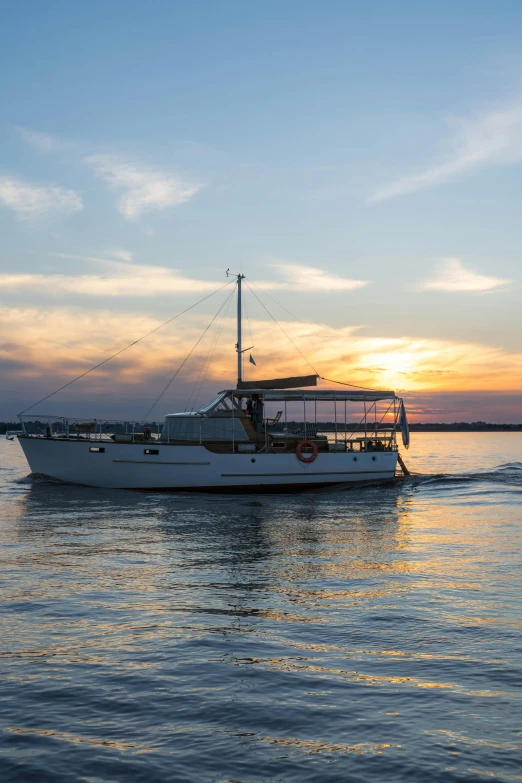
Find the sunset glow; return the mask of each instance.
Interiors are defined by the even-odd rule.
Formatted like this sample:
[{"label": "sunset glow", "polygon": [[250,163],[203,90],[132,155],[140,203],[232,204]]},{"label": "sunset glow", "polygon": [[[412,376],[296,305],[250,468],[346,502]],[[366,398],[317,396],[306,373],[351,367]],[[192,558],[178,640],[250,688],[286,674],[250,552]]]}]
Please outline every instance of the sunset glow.
[{"label": "sunset glow", "polygon": [[[389,388],[405,394],[420,393],[428,397],[430,405],[416,405],[412,410],[415,418],[433,418],[430,409],[440,393],[476,392],[486,398],[488,389],[495,392],[516,392],[522,386],[522,356],[485,345],[413,338],[367,337],[359,327],[336,329],[316,323],[278,322],[290,339],[270,320],[251,319],[249,325],[255,345],[256,368],[245,362],[245,377],[273,377],[310,372],[310,367],[291,343],[290,338],[322,377],[372,388]],[[23,401],[33,399],[36,388],[41,396],[83,372],[107,356],[160,325],[161,320],[142,314],[114,314],[106,310],[4,308],[0,315],[0,328],[4,338],[0,353],[0,362],[10,366],[10,383],[4,394],[19,388]],[[121,395],[127,407],[139,407],[139,400],[151,398],[185,358],[208,323],[208,317],[187,316],[135,346],[73,387],[80,400],[90,396],[99,398],[103,409],[107,396]],[[235,383],[235,319],[229,315],[221,324],[219,343],[214,345],[217,327],[202,340],[166,400],[167,409],[184,400],[212,351],[212,360],[208,365],[200,399],[201,404],[218,389]],[[51,403],[53,410],[61,404],[59,397]],[[497,378],[504,378],[501,389],[495,386]],[[70,393],[67,397],[67,408],[71,408]],[[445,417],[442,409],[438,419]]]}]

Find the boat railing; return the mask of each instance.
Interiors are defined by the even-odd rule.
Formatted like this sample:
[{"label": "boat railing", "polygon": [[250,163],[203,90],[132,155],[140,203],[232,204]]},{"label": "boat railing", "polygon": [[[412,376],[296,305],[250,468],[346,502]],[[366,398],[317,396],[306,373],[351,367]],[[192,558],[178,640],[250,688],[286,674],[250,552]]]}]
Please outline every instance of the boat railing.
[{"label": "boat railing", "polygon": [[66,417],[54,415],[43,415],[33,416],[26,414],[19,416],[23,436],[30,437],[60,439],[86,440],[90,441],[109,440],[125,442],[131,442],[159,440],[163,424],[157,423],[147,423],[130,420],[98,419],[83,417]]},{"label": "boat railing", "polygon": [[[156,442],[160,440],[164,423],[147,423],[132,420],[100,419],[85,417],[66,417],[55,415],[43,415],[33,416],[25,414],[19,416],[22,430],[20,434],[25,437],[66,440],[109,441],[125,443],[140,442]],[[307,422],[294,422],[293,426],[281,427],[280,431],[273,429],[260,435],[258,449],[264,441],[264,451],[272,451],[271,439],[277,440],[278,433],[284,438],[289,436],[305,440],[323,440],[330,451],[391,451],[397,449],[395,425],[388,425],[363,422],[360,426],[346,425],[340,422],[336,425]],[[165,438],[162,442],[166,443],[177,442],[176,439]],[[231,444],[235,452],[238,441]]]},{"label": "boat railing", "polygon": [[[368,450],[374,446],[375,450],[390,449],[396,445],[396,424],[377,424],[364,421],[358,424],[340,422],[336,425],[335,423],[304,422],[290,422],[287,427],[282,427],[280,432],[286,436],[290,435],[304,439],[326,439],[330,446],[336,444],[340,446],[345,444],[348,449],[357,448]],[[271,430],[272,436],[277,439],[278,431]]]},{"label": "boat railing", "polygon": [[394,435],[388,436],[379,434],[378,436],[370,435],[357,437],[343,438],[328,438],[329,450],[365,451],[387,451],[396,450],[396,439]]}]

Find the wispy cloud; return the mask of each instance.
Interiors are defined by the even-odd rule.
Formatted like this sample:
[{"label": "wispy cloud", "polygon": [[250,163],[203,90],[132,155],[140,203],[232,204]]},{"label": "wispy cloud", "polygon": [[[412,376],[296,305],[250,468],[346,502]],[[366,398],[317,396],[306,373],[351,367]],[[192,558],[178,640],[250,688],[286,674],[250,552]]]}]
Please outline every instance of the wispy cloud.
[{"label": "wispy cloud", "polygon": [[189,182],[174,172],[148,166],[140,162],[119,154],[87,154],[89,146],[83,143],[63,138],[43,132],[32,130],[19,126],[12,126],[27,144],[40,153],[72,152],[75,159],[91,167],[98,178],[108,184],[112,190],[118,193],[117,208],[127,220],[135,220],[143,213],[155,210],[160,210],[179,205],[191,199],[205,186],[201,183]]},{"label": "wispy cloud", "polygon": [[265,288],[268,286],[274,288],[292,288],[303,291],[344,291],[360,289],[368,284],[368,281],[353,279],[335,275],[327,271],[318,268],[301,265],[286,263],[274,263],[270,265],[275,269],[286,279],[281,284],[276,281],[269,284],[262,284]]},{"label": "wispy cloud", "polygon": [[117,261],[113,253],[108,253],[103,256],[93,256],[81,254],[65,252],[50,252],[48,255],[55,258],[75,260],[82,261],[90,263],[108,265]]},{"label": "wispy cloud", "polygon": [[[17,290],[28,289],[37,289],[41,292],[46,291],[52,294],[68,293],[91,296],[110,297],[146,297],[170,294],[187,294],[210,291],[219,287],[219,282],[193,279],[176,270],[163,267],[130,264],[93,257],[84,257],[84,260],[109,264],[110,269],[104,274],[67,275],[63,274],[0,274],[0,286],[5,289]],[[77,260],[82,257],[74,256]],[[64,253],[60,257],[66,257]]]},{"label": "wispy cloud", "polygon": [[456,121],[460,129],[452,141],[453,153],[444,160],[416,174],[402,177],[387,185],[377,188],[370,199],[371,202],[376,202],[449,182],[461,175],[470,174],[473,170],[490,165],[500,165],[522,161],[522,107],[518,104],[505,109],[488,113],[471,119],[467,118]]},{"label": "wispy cloud", "polygon": [[[40,293],[47,291],[51,294],[70,293],[92,296],[111,297],[144,297],[176,294],[181,295],[212,291],[223,285],[226,280],[206,280],[193,278],[179,270],[159,265],[143,265],[132,263],[132,253],[126,249],[112,250],[102,257],[59,252],[49,253],[51,257],[100,265],[102,270],[94,274],[38,274],[12,273],[0,274],[0,285],[5,290],[39,289]],[[272,264],[282,278],[256,282],[262,290],[296,290],[312,293],[318,291],[342,292],[364,287],[368,282],[340,277],[316,268],[291,264]]]},{"label": "wispy cloud", "polygon": [[126,264],[132,264],[133,258],[133,254],[131,251],[121,248],[106,251],[102,256],[94,256],[82,254],[66,252],[51,252],[47,255],[56,258],[76,260],[92,263],[105,265],[109,265],[122,262]]},{"label": "wispy cloud", "polygon": [[98,154],[85,157],[85,162],[93,168],[97,176],[107,183],[115,191],[121,193],[117,202],[117,208],[126,219],[131,220],[138,218],[142,213],[154,210],[162,210],[166,208],[179,205],[189,200],[201,190],[202,185],[183,181],[180,177],[174,174],[153,169],[117,156]]},{"label": "wispy cloud", "polygon": [[482,292],[508,285],[511,281],[507,279],[498,278],[493,276],[483,275],[466,268],[458,258],[446,258],[438,265],[435,276],[430,280],[426,281],[419,286],[421,290],[436,290],[450,292]]},{"label": "wispy cloud", "polygon": [[45,153],[57,152],[65,149],[71,147],[71,142],[65,140],[57,136],[42,132],[27,129],[20,126],[15,126],[15,129],[26,142],[38,152]]},{"label": "wispy cloud", "polygon": [[26,182],[7,176],[0,176],[0,203],[13,211],[20,219],[31,220],[46,218],[66,217],[80,211],[83,207],[82,200],[77,192],[53,184],[41,185]]},{"label": "wispy cloud", "polygon": [[109,255],[113,256],[122,261],[129,263],[131,263],[133,259],[133,252],[120,248],[109,252]]}]

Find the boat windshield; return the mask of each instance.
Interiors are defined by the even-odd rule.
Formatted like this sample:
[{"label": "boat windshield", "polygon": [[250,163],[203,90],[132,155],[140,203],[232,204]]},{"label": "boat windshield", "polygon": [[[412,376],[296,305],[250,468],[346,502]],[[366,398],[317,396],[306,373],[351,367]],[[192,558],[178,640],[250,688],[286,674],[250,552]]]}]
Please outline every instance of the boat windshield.
[{"label": "boat windshield", "polygon": [[204,415],[208,413],[215,409],[227,396],[228,392],[220,392],[212,401],[198,412]]}]

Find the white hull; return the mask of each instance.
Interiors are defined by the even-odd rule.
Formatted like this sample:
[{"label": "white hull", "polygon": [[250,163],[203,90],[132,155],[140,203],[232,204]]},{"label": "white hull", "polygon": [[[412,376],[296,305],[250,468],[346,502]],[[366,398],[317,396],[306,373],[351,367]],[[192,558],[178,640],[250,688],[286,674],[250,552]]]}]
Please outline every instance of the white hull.
[{"label": "white hull", "polygon": [[[21,436],[20,441],[32,473],[43,474],[65,482],[97,487],[127,489],[210,491],[270,491],[305,488],[337,484],[370,482],[392,480],[395,475],[397,456],[396,451],[320,453],[312,463],[304,464],[292,453],[240,453],[224,454],[211,452],[201,445],[177,445],[130,443],[116,443],[112,441],[72,440]],[[152,446],[159,451],[159,455],[145,455],[145,449]],[[104,452],[94,452],[89,449],[102,447]]]}]

